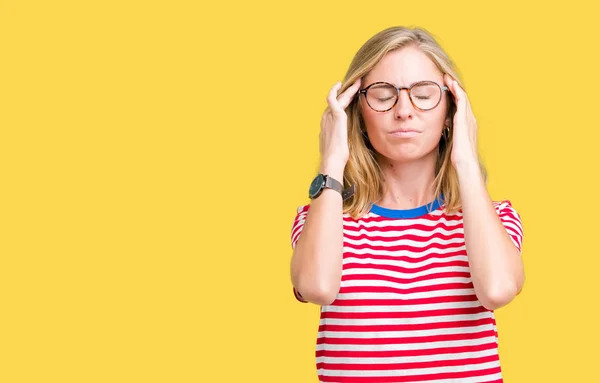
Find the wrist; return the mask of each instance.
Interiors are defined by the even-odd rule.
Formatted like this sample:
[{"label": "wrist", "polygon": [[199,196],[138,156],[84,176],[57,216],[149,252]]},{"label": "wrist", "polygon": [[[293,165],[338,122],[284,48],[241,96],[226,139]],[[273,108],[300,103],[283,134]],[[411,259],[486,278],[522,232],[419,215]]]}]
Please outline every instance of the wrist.
[{"label": "wrist", "polygon": [[483,181],[483,176],[481,167],[478,161],[474,160],[469,161],[461,161],[456,163],[455,167],[459,181],[459,183],[471,183],[476,182]]},{"label": "wrist", "polygon": [[343,183],[343,177],[345,166],[345,164],[332,162],[322,162],[319,169],[319,173],[327,175],[337,180],[341,183]]}]

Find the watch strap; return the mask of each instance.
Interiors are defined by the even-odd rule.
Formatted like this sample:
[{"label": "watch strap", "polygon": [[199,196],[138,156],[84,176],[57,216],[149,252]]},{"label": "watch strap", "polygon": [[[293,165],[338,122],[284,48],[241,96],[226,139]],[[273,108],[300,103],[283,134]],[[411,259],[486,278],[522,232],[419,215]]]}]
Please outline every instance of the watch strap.
[{"label": "watch strap", "polygon": [[333,189],[340,193],[342,196],[343,200],[345,200],[349,198],[354,195],[355,191],[355,185],[353,185],[345,189],[343,189],[343,187],[341,183],[335,179],[329,176],[325,175],[325,183],[324,187]]},{"label": "watch strap", "polygon": [[348,199],[354,195],[356,189],[355,185],[353,185],[343,190],[342,195],[342,197],[344,201]]},{"label": "watch strap", "polygon": [[342,194],[343,190],[343,187],[341,183],[335,179],[329,176],[325,175],[325,182],[324,187],[333,189]]}]

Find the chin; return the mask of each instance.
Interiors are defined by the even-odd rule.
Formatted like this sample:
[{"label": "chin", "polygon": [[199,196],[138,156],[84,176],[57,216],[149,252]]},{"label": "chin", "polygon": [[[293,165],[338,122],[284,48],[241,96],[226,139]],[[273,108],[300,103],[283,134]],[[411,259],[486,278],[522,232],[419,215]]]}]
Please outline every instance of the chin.
[{"label": "chin", "polygon": [[413,162],[432,155],[437,155],[437,145],[431,149],[420,146],[413,143],[407,143],[403,144],[386,145],[380,150],[375,146],[374,146],[380,156],[384,157],[392,162],[399,163]]},{"label": "chin", "polygon": [[383,155],[390,161],[396,163],[407,163],[416,161],[425,157],[428,154],[420,153],[395,153],[392,155]]}]

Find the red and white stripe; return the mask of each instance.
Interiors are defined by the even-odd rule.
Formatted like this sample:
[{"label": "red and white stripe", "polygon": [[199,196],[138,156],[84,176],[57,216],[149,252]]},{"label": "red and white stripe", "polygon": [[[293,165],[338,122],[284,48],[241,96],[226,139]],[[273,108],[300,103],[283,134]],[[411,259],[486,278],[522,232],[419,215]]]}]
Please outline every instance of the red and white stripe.
[{"label": "red and white stripe", "polygon": [[[391,219],[371,213],[357,220],[344,216],[344,239],[343,268],[340,291],[332,305],[322,306],[316,345],[316,365],[320,382],[352,382],[356,383],[403,382],[439,383],[458,382],[503,382],[498,352],[498,340],[494,313],[484,308],[476,297],[471,280],[464,239],[462,213],[447,215],[442,207],[428,214],[415,218]],[[508,200],[493,203],[500,218],[516,247],[521,251],[523,229],[519,215]],[[293,248],[300,236],[310,205],[306,205],[299,208],[292,227],[291,239]],[[305,302],[295,289],[296,299]]]}]

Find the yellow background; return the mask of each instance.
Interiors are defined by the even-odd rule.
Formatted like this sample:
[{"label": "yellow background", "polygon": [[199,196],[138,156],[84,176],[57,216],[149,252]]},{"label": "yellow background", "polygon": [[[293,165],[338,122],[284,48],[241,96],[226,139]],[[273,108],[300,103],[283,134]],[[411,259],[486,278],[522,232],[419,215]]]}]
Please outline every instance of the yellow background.
[{"label": "yellow background", "polygon": [[390,25],[419,25],[432,31],[458,64],[480,126],[480,146],[490,175],[489,190],[494,199],[509,198],[523,218],[527,281],[523,293],[509,306],[497,311],[502,365],[506,382],[600,382],[598,344],[598,218],[600,210],[597,200],[599,109],[598,11],[577,0],[559,6],[521,1],[484,3],[393,1],[276,2],[124,1],[0,1],[0,382],[316,382],[314,351],[319,307],[296,303],[289,282],[290,228],[297,206],[307,202],[307,187],[317,171],[319,122],[329,88],[343,76],[356,50],[373,34]]}]

